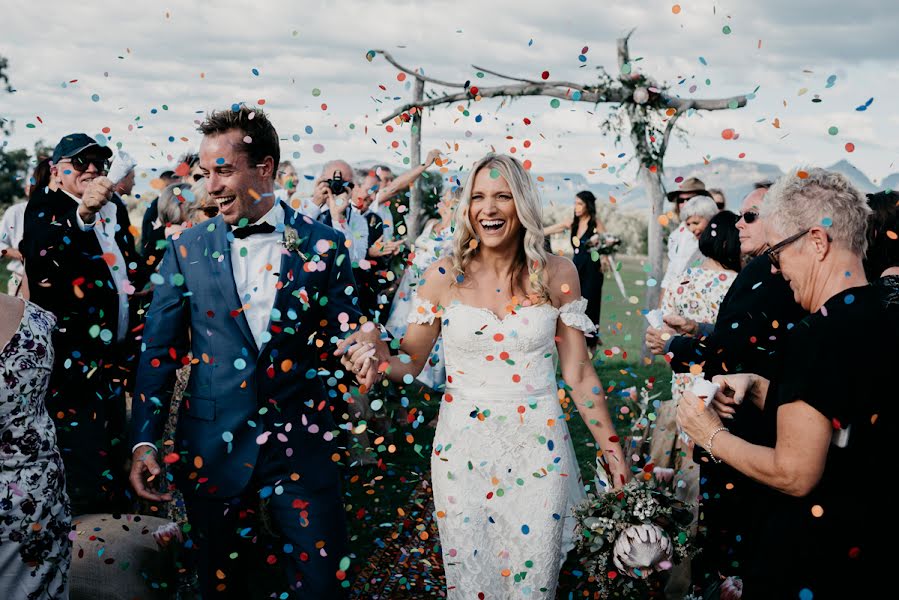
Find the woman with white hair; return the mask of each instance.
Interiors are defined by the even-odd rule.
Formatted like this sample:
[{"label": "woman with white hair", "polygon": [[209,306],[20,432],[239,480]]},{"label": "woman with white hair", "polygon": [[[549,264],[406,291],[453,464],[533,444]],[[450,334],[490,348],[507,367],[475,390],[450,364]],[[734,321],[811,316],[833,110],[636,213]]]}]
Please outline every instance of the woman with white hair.
[{"label": "woman with white hair", "polygon": [[[390,359],[386,373],[391,381],[409,383],[420,372],[437,337],[443,335],[447,377],[433,447],[431,476],[449,598],[554,598],[565,550],[564,539],[573,533],[572,506],[585,497],[556,382],[556,356],[572,398],[609,467],[613,485],[620,486],[629,478],[601,384],[590,360],[584,334],[595,329],[585,312],[587,301],[581,297],[577,270],[569,259],[545,253],[540,200],[535,185],[521,163],[509,156],[489,154],[473,166],[457,208],[452,257],[442,258],[428,269],[417,292],[400,355]],[[343,362],[364,377],[370,364],[369,351],[361,345],[350,350]]]},{"label": "woman with white hair", "polygon": [[[769,192],[761,212],[768,226],[768,257],[790,285],[797,302],[811,314],[794,328],[781,359],[782,369],[771,381],[751,374],[717,376],[714,380],[723,387],[709,407],[688,392],[678,408],[678,424],[717,461],[724,462],[768,487],[755,499],[751,544],[746,561],[743,598],[826,598],[873,597],[893,559],[894,549],[887,560],[886,545],[895,545],[899,528],[888,507],[893,497],[885,491],[883,478],[893,455],[897,431],[895,378],[889,376],[899,363],[899,336],[876,287],[867,284],[862,262],[867,246],[866,229],[870,211],[864,196],[841,175],[820,169],[802,169],[782,177]],[[770,441],[753,444],[730,433],[724,424],[744,398],[759,407],[770,426]]]},{"label": "woman with white hair", "polygon": [[669,263],[662,284],[662,305],[671,288],[677,285],[677,279],[683,272],[692,267],[697,267],[704,259],[698,247],[698,239],[707,226],[709,222],[719,211],[715,201],[707,195],[698,195],[684,202],[679,211],[679,215],[683,224],[677,231],[678,235],[672,234],[669,238],[669,243],[677,246],[669,248]]}]

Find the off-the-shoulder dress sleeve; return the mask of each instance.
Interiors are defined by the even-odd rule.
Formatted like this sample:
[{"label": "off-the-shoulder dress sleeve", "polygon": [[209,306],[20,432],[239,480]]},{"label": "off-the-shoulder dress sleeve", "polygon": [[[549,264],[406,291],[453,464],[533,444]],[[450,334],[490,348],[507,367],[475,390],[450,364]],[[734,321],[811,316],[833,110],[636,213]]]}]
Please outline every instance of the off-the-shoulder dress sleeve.
[{"label": "off-the-shoulder dress sleeve", "polygon": [[439,310],[433,303],[426,299],[421,297],[417,293],[412,296],[412,305],[406,322],[412,324],[419,324],[430,325],[439,315]]},{"label": "off-the-shoulder dress sleeve", "polygon": [[578,329],[586,333],[593,333],[598,329],[586,314],[588,302],[586,298],[582,297],[578,299],[562,305],[559,309],[561,319],[565,325]]}]

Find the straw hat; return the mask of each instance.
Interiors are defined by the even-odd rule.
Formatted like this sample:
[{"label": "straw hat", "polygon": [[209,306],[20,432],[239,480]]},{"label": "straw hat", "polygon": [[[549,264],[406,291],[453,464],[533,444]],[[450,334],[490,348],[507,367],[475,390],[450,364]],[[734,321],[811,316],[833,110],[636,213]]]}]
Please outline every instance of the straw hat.
[{"label": "straw hat", "polygon": [[703,195],[704,196],[712,196],[706,189],[705,185],[699,178],[692,177],[681,182],[679,189],[668,193],[667,196],[669,202],[676,202],[681,194],[689,193],[695,196]]}]

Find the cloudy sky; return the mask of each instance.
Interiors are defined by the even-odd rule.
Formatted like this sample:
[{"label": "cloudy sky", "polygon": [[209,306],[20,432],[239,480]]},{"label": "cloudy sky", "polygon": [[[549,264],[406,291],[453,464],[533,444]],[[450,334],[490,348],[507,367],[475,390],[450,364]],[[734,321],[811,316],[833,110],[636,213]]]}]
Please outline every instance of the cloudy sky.
[{"label": "cloudy sky", "polygon": [[[494,76],[477,79],[474,65],[534,80],[547,70],[551,79],[595,82],[599,65],[616,74],[615,39],[635,27],[630,50],[640,70],[667,84],[672,94],[704,98],[722,97],[759,90],[746,109],[699,113],[681,120],[688,138],[672,142],[666,164],[677,165],[719,157],[774,163],[785,169],[801,161],[826,166],[846,157],[876,181],[899,169],[899,119],[893,95],[899,88],[899,64],[893,28],[899,17],[896,0],[753,0],[543,0],[514,1],[280,0],[179,0],[118,2],[83,0],[48,9],[44,2],[6,0],[0,54],[8,58],[13,95],[0,95],[0,117],[16,121],[10,147],[30,147],[38,138],[52,143],[74,130],[102,133],[137,157],[144,166],[166,166],[200,142],[194,121],[208,110],[242,102],[264,104],[283,139],[282,154],[300,165],[321,163],[330,158],[385,161],[399,166],[407,155],[408,127],[387,131],[380,119],[411,96],[409,81],[398,81],[398,71],[379,57],[368,61],[368,49],[387,48],[399,62],[446,81],[477,81],[482,87],[499,82]],[[492,148],[532,160],[535,171],[576,171],[595,181],[630,181],[634,169],[619,171],[631,153],[630,143],[602,137],[600,126],[607,108],[565,100],[555,109],[547,97],[506,102],[490,99],[472,104],[466,117],[455,104],[428,112],[423,127],[424,145],[444,149],[452,167],[465,166]],[[722,139],[724,129],[735,129],[738,139]],[[866,111],[855,109],[873,98]]]}]

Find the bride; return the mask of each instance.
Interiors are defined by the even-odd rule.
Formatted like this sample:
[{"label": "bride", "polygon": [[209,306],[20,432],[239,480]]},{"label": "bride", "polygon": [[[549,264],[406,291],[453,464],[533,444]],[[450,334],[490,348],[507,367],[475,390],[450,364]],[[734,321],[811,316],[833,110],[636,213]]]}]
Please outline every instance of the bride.
[{"label": "bride", "polygon": [[561,564],[564,558],[563,537],[571,537],[573,503],[583,498],[583,490],[556,379],[556,359],[560,364],[563,381],[610,469],[612,484],[619,488],[629,477],[601,385],[588,354],[584,333],[595,329],[585,312],[587,300],[581,298],[578,275],[572,261],[545,253],[540,200],[534,184],[520,163],[510,156],[489,154],[475,164],[466,183],[457,212],[452,257],[441,258],[426,271],[414,300],[400,354],[377,366],[373,355],[385,348],[353,343],[352,336],[341,347],[344,363],[362,380],[371,380],[370,369],[382,370],[391,381],[409,383],[422,369],[438,335],[443,335],[447,376],[430,462],[436,514],[450,598],[554,598]]}]

